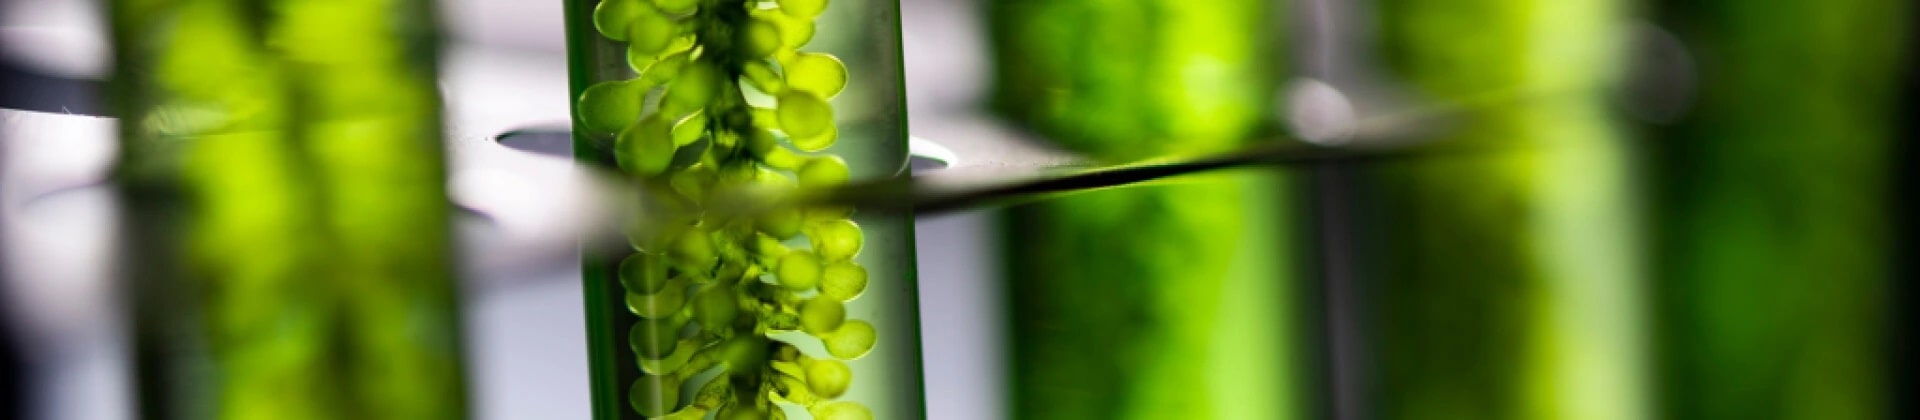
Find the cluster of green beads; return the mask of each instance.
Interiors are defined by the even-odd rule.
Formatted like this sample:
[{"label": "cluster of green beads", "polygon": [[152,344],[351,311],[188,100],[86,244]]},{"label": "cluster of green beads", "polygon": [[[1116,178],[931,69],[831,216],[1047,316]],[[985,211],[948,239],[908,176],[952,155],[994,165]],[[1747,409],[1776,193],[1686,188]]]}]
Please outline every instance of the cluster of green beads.
[{"label": "cluster of green beads", "polygon": [[[866,269],[852,260],[863,247],[864,235],[847,208],[782,208],[749,217],[705,211],[708,198],[735,191],[779,191],[840,185],[850,177],[844,159],[822,152],[838,139],[830,100],[847,86],[847,69],[831,54],[797,51],[813,37],[814,20],[827,6],[826,0],[606,0],[597,5],[593,20],[599,35],[627,45],[627,60],[638,76],[591,85],[579,98],[580,125],[594,136],[612,136],[615,161],[623,171],[643,181],[670,210],[647,216],[654,226],[665,219],[667,228],[628,234],[637,252],[623,259],[618,270],[628,309],[639,318],[627,335],[643,375],[632,382],[628,398],[637,414],[652,418],[785,419],[775,401],[803,406],[818,420],[871,420],[871,410],[857,402],[833,400],[846,393],[853,375],[845,362],[866,355],[877,340],[871,323],[847,319],[845,303],[860,296],[869,282]],[[790,343],[768,338],[770,333],[798,330],[820,340],[829,358],[808,357]],[[771,108],[751,105],[743,84],[774,100]],[[784,243],[804,234],[806,244],[791,248]],[[682,402],[681,389],[695,385],[696,394]]]}]

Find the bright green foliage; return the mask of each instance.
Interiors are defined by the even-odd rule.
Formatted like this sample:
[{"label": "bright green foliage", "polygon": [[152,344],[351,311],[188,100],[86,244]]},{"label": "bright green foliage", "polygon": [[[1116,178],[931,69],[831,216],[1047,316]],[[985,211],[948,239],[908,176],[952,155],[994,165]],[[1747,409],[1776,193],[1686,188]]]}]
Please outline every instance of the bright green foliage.
[{"label": "bright green foliage", "polygon": [[803,331],[816,336],[823,336],[838,329],[846,319],[846,312],[844,304],[839,299],[825,298],[815,298],[804,301],[799,308],[800,324]]},{"label": "bright green foliage", "polygon": [[749,59],[759,59],[767,57],[784,46],[777,24],[765,19],[756,18],[749,21],[747,25],[741,29],[739,42],[742,56]]},{"label": "bright green foliage", "polygon": [[774,209],[761,218],[758,225],[762,232],[777,239],[785,239],[793,237],[800,233],[804,221],[802,210],[797,208]]},{"label": "bright green foliage", "polygon": [[673,78],[666,93],[668,103],[683,110],[695,110],[705,107],[719,91],[721,81],[719,71],[710,64],[703,61],[697,61],[681,69],[679,74]]},{"label": "bright green foliage", "polygon": [[820,222],[813,225],[807,233],[812,242],[814,248],[824,260],[834,262],[850,260],[859,253],[862,247],[864,237],[858,225],[850,220],[839,219]]},{"label": "bright green foliage", "polygon": [[[656,9],[646,6],[641,6],[639,12],[635,13],[632,22],[628,27],[629,31],[627,36],[632,53],[645,54],[651,54],[663,51],[681,31],[680,23],[674,18],[663,14]],[[619,1],[638,2],[642,0],[614,0]]]},{"label": "bright green foliage", "polygon": [[814,408],[811,412],[817,420],[873,420],[873,413],[867,407],[849,402],[842,401],[825,404]]},{"label": "bright green foliage", "polygon": [[[1662,419],[1861,420],[1912,416],[1912,340],[1903,352],[1888,342],[1913,329],[1899,320],[1891,290],[1914,287],[1911,273],[1903,278],[1888,267],[1913,264],[1888,227],[1913,216],[1894,212],[1892,156],[1904,147],[1910,155],[1915,139],[1894,130],[1911,122],[1914,51],[1913,1],[1897,0],[1834,0],[1815,2],[1748,2],[1716,0],[1658,3],[1655,22],[1673,30],[1699,63],[1698,102],[1678,124],[1661,127],[1647,143],[1655,160],[1653,239],[1659,336]],[[1904,386],[1887,364],[1903,358],[1907,362]]]},{"label": "bright green foliage", "polygon": [[631,388],[631,400],[634,409],[642,415],[653,416],[664,416],[675,408],[678,397],[678,381],[670,377],[645,375],[635,380]]},{"label": "bright green foliage", "polygon": [[644,318],[655,319],[671,316],[682,308],[686,300],[685,296],[686,282],[682,277],[671,280],[657,292],[646,294],[629,291],[625,296],[626,303],[630,311],[636,315]]},{"label": "bright green foliage", "polygon": [[[1643,419],[1650,415],[1639,307],[1641,260],[1634,255],[1636,225],[1630,215],[1624,143],[1604,111],[1604,85],[1614,78],[1621,3],[1611,0],[1472,0],[1438,4],[1407,0],[1380,2],[1381,42],[1393,69],[1416,94],[1446,105],[1501,92],[1523,96],[1474,113],[1474,121],[1451,132],[1450,141],[1537,147],[1506,153],[1378,165],[1362,173],[1360,186],[1375,196],[1375,207],[1358,210],[1380,214],[1363,241],[1387,243],[1362,265],[1376,267],[1378,277],[1360,287],[1394,292],[1373,294],[1368,318],[1378,333],[1368,338],[1381,353],[1370,361],[1383,386],[1372,403],[1382,419],[1474,418],[1479,419]],[[1461,40],[1462,27],[1480,35]]]},{"label": "bright green foliage", "polygon": [[668,268],[665,262],[655,254],[645,253],[635,253],[630,255],[621,262],[620,269],[620,278],[624,287],[631,291],[644,294],[658,292],[668,281]]},{"label": "bright green foliage", "polygon": [[1012,118],[1034,127],[1062,145],[1104,158],[1127,159],[1216,151],[1236,146],[1258,131],[1272,113],[1273,93],[1285,70],[1274,58],[1279,52],[1273,43],[1282,26],[1273,24],[1275,3],[1269,1],[1093,0],[1022,1],[994,0],[989,7],[996,53],[994,104]]},{"label": "bright green foliage", "polygon": [[768,62],[756,60],[749,62],[743,66],[742,70],[746,80],[757,89],[764,93],[777,94],[786,88],[785,82],[781,80],[778,74]]},{"label": "bright green foliage", "polygon": [[693,273],[704,273],[718,261],[718,256],[715,251],[711,232],[697,227],[678,234],[669,255],[685,269]]},{"label": "bright green foliage", "polygon": [[692,59],[688,52],[678,52],[659,57],[647,57],[646,65],[641,72],[641,76],[638,80],[650,86],[662,85],[677,78],[680,72]]},{"label": "bright green foliage", "polygon": [[826,156],[810,160],[801,166],[797,172],[799,185],[804,187],[815,188],[838,186],[847,182],[850,176],[848,167],[844,160],[836,156]]},{"label": "bright green foliage", "polygon": [[796,49],[809,43],[816,30],[814,20],[804,18],[796,18],[780,13],[769,13],[760,15],[778,25],[784,45],[789,49]]},{"label": "bright green foliage", "polygon": [[809,251],[798,251],[789,253],[780,259],[776,272],[776,277],[781,285],[797,291],[812,290],[820,280],[822,268],[820,260],[816,255]]},{"label": "bright green foliage", "polygon": [[828,0],[777,0],[780,11],[795,18],[809,20],[813,19],[824,11],[828,5]]},{"label": "bright green foliage", "polygon": [[612,0],[601,2],[596,8],[593,15],[594,24],[601,35],[621,42],[628,41],[628,36],[637,17],[645,6],[637,0]]},{"label": "bright green foliage", "polygon": [[[609,50],[625,40],[624,66],[638,70],[631,79],[606,81],[582,91],[576,110],[584,132],[612,133],[613,160],[623,172],[650,186],[653,202],[671,203],[665,214],[644,215],[664,228],[628,234],[636,252],[617,268],[633,325],[626,327],[631,358],[648,376],[628,386],[631,409],[648,418],[782,418],[767,396],[805,391],[778,382],[797,379],[777,370],[771,350],[793,346],[769,338],[769,334],[800,329],[834,349],[835,331],[857,324],[834,354],[865,355],[878,339],[871,325],[847,318],[846,301],[866,288],[866,269],[852,261],[865,239],[847,211],[814,212],[790,207],[752,216],[707,211],[708,199],[736,192],[785,194],[795,189],[845,184],[850,174],[846,159],[825,152],[838,138],[833,106],[827,100],[846,87],[848,70],[834,55],[796,51],[812,38],[813,20],[827,6],[825,1],[784,2],[782,10],[762,9],[758,1],[610,0],[596,7],[597,45]],[[820,360],[819,391],[795,403],[828,409],[840,419],[872,414],[857,402],[835,401],[852,383],[852,370],[842,362]],[[687,386],[701,389],[688,402],[677,399],[679,385],[721,365],[727,374]],[[742,84],[775,96],[774,108],[751,108]],[[779,241],[796,237],[805,231],[810,245],[791,248]],[[821,289],[827,265],[834,267],[834,291]]]},{"label": "bright green foliage", "polygon": [[672,142],[676,147],[690,144],[704,137],[707,131],[708,120],[704,112],[696,112],[675,123],[670,132]]},{"label": "bright green foliage", "polygon": [[770,341],[764,337],[744,333],[724,342],[716,349],[722,361],[726,363],[732,375],[737,376],[745,376],[763,374],[767,369],[768,357]]},{"label": "bright green foliage", "polygon": [[805,138],[819,135],[832,128],[833,112],[830,106],[817,95],[806,91],[790,90],[779,96],[778,105],[775,111],[781,128],[787,135],[799,138]]},{"label": "bright green foliage", "polygon": [[838,329],[822,337],[829,354],[837,358],[850,360],[859,358],[867,353],[875,345],[877,332],[870,323],[860,320],[850,320],[841,324]]},{"label": "bright green foliage", "polygon": [[812,93],[821,98],[832,98],[840,93],[847,84],[847,71],[845,65],[837,58],[828,54],[806,52],[797,54],[791,59],[784,63],[787,84],[795,89]]},{"label": "bright green foliage", "polygon": [[675,149],[671,136],[670,127],[656,114],[645,117],[622,131],[616,139],[615,152],[617,160],[622,168],[637,173],[651,175],[661,174],[671,162]]},{"label": "bright green foliage", "polygon": [[431,28],[434,2],[422,0],[117,0],[104,3],[113,38],[114,86],[122,154],[116,173],[137,269],[127,272],[134,311],[129,317],[141,413],[160,418],[314,420],[343,419],[463,419],[466,415],[449,225]]},{"label": "bright green foliage", "polygon": [[811,360],[805,364],[805,377],[809,387],[814,395],[826,398],[836,398],[845,392],[851,381],[852,372],[846,364],[837,360],[825,359],[823,360]]},{"label": "bright green foliage", "polygon": [[[1281,342],[1293,324],[1287,252],[1275,246],[1293,234],[1280,229],[1288,215],[1270,202],[1289,194],[1287,184],[1254,172],[1176,178],[1148,185],[1076,193],[1010,209],[1004,228],[1011,339],[1011,418],[1058,420],[1291,418],[1288,405],[1307,400],[1290,392],[1297,371]],[[1108,162],[1233,149],[1266,132],[1277,84],[1287,75],[1278,38],[1292,30],[1276,20],[1281,3],[1261,0],[996,0],[988,2],[995,66],[994,107],[1061,146]]]},{"label": "bright green foliage", "polygon": [[811,136],[791,138],[791,141],[795,148],[807,152],[815,152],[820,151],[832,146],[838,139],[838,128],[833,126],[828,126],[825,130]]},{"label": "bright green foliage", "polygon": [[728,411],[715,418],[718,420],[765,420],[769,419],[771,415],[766,411],[753,407],[737,407],[730,407]]},{"label": "bright green foliage", "polygon": [[652,0],[654,5],[660,10],[667,13],[675,15],[686,15],[696,10],[700,0]]},{"label": "bright green foliage", "polygon": [[720,329],[729,327],[740,312],[737,300],[737,292],[731,287],[723,285],[718,285],[701,291],[695,296],[694,319],[704,327],[714,329]]},{"label": "bright green foliage", "polygon": [[599,132],[610,133],[617,132],[635,122],[641,113],[641,93],[634,90],[635,83],[628,81],[611,81],[597,84],[582,93],[578,106],[586,112],[581,112],[581,122],[586,128]]},{"label": "bright green foliage", "polygon": [[649,358],[659,359],[671,353],[678,341],[678,331],[680,324],[671,319],[663,318],[653,318],[644,321],[635,323],[630,332],[630,344],[635,352]]},{"label": "bright green foliage", "polygon": [[844,261],[833,263],[825,267],[821,275],[820,293],[824,296],[845,301],[850,301],[857,297],[865,290],[868,280],[868,275],[864,267]]}]

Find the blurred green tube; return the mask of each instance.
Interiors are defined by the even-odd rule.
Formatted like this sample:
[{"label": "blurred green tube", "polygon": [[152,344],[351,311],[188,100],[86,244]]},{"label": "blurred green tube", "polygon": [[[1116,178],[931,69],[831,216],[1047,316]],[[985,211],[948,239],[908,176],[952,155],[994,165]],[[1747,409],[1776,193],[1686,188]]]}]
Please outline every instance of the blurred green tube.
[{"label": "blurred green tube", "polygon": [[1838,0],[1815,2],[1715,1],[1661,2],[1658,16],[1693,53],[1700,69],[1699,101],[1685,121],[1661,131],[1657,144],[1657,229],[1663,360],[1663,414],[1676,419],[1809,419],[1838,420],[1894,418],[1891,368],[1890,267],[1900,256],[1891,254],[1890,161],[1900,119],[1912,117],[1898,103],[1911,45],[1910,0]]},{"label": "blurred green tube", "polygon": [[122,225],[130,234],[127,264],[141,417],[151,419],[459,419],[465,416],[459,341],[435,75],[435,20],[427,0],[119,0],[110,2],[123,154],[117,176],[128,212]]},{"label": "blurred green tube", "polygon": [[[1239,171],[1178,178],[1148,185],[1073,194],[1009,210],[1004,224],[1011,323],[1011,417],[1022,419],[1293,419],[1295,367],[1286,342],[1291,326],[1287,293],[1292,265],[1281,221],[1289,219],[1278,199],[1286,194],[1285,183],[1267,171]],[[998,0],[989,3],[996,66],[995,104],[1004,115],[1032,127],[1063,146],[1098,157],[1116,160],[1221,150],[1239,145],[1266,128],[1274,87],[1285,73],[1278,57],[1275,3],[1262,0],[1196,1],[1171,0],[1071,1]]]},{"label": "blurred green tube", "polygon": [[1435,104],[1461,104],[1466,113],[1451,127],[1451,141],[1513,145],[1513,150],[1385,164],[1357,174],[1367,206],[1362,224],[1363,315],[1369,351],[1363,411],[1348,418],[1411,419],[1637,419],[1651,416],[1641,278],[1644,264],[1636,252],[1637,231],[1624,138],[1605,110],[1604,89],[1619,61],[1616,52],[1623,4],[1610,0],[1384,0],[1377,3],[1379,47],[1390,67],[1415,93]]}]

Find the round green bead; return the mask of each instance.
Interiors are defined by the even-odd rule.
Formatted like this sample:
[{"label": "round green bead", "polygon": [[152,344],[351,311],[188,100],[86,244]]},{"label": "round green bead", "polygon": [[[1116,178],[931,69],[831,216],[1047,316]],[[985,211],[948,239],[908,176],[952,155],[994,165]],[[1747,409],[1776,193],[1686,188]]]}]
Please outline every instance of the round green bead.
[{"label": "round green bead", "polygon": [[841,361],[829,359],[811,360],[805,367],[806,381],[811,391],[816,395],[827,398],[838,398],[848,389],[853,375],[850,368]]},{"label": "round green bead", "polygon": [[641,6],[642,11],[638,12],[629,27],[627,39],[632,53],[645,54],[658,54],[666,49],[681,32],[680,24],[675,18],[668,16],[649,6]]},{"label": "round green bead", "polygon": [[643,252],[632,254],[623,259],[619,266],[620,280],[628,292],[643,294],[650,294],[658,291],[668,282],[668,267],[664,260],[657,255]]},{"label": "round green bead", "polygon": [[704,61],[699,61],[688,64],[680,69],[678,77],[674,78],[670,84],[666,94],[666,101],[681,109],[692,110],[704,108],[714,97],[719,89],[719,76],[717,71],[711,64]]},{"label": "round green bead", "polygon": [[778,0],[777,3],[781,11],[786,14],[795,18],[810,20],[816,17],[824,11],[828,5],[828,0]]},{"label": "round green bead", "polygon": [[821,260],[810,251],[796,251],[791,252],[779,259],[775,272],[778,283],[789,290],[802,291],[813,289],[818,284],[822,271]]},{"label": "round green bead", "polygon": [[630,329],[630,345],[635,354],[641,357],[649,359],[661,359],[671,354],[679,340],[679,332],[680,326],[671,319],[661,318],[643,319],[635,323]]},{"label": "round green bead", "polygon": [[823,270],[821,275],[820,290],[821,295],[844,301],[853,300],[863,293],[868,284],[868,271],[863,267],[850,261],[839,261],[827,265]]},{"label": "round green bead", "polygon": [[810,410],[816,420],[873,420],[874,414],[866,406],[850,401],[836,401],[815,406]]},{"label": "round green bead", "polygon": [[777,24],[762,18],[750,18],[748,22],[737,31],[739,38],[736,42],[740,48],[739,52],[744,59],[759,59],[769,56],[783,45],[782,37]]},{"label": "round green bead", "polygon": [[850,320],[845,322],[835,331],[822,338],[825,346],[830,354],[838,359],[849,360],[856,359],[865,355],[872,349],[877,338],[877,333],[874,327],[865,321],[859,320]]},{"label": "round green bead", "polygon": [[816,297],[803,302],[799,309],[799,318],[801,329],[806,332],[817,337],[824,337],[841,327],[845,321],[846,313],[844,304],[837,299]]},{"label": "round green bead", "polygon": [[844,160],[837,156],[831,155],[825,155],[811,159],[801,166],[796,173],[800,187],[817,188],[837,186],[847,183],[850,177],[849,169]]},{"label": "round green bead", "polygon": [[781,128],[790,138],[806,138],[819,135],[833,126],[834,114],[830,106],[813,93],[789,89],[777,98],[776,116]]},{"label": "round green bead", "polygon": [[596,5],[593,15],[593,21],[596,29],[602,36],[617,41],[626,41],[631,27],[644,5],[637,0],[607,0]]},{"label": "round green bead", "polygon": [[820,222],[813,225],[807,233],[814,251],[827,261],[845,261],[857,256],[863,247],[864,237],[863,233],[858,225],[849,219],[839,219]]},{"label": "round green bead", "polygon": [[771,210],[756,221],[760,231],[774,238],[782,240],[791,238],[799,234],[802,229],[804,220],[802,210],[796,207],[782,207]]},{"label": "round green bead", "polygon": [[630,391],[630,402],[636,412],[644,416],[653,417],[665,416],[676,410],[678,404],[679,382],[668,377],[649,375],[643,375],[634,382]]},{"label": "round green bead", "polygon": [[824,150],[833,145],[837,140],[837,126],[829,125],[823,132],[809,137],[795,137],[790,139],[797,149],[809,152],[816,152]]},{"label": "round green bead", "polygon": [[630,292],[626,294],[625,299],[629,311],[642,318],[667,318],[684,307],[686,301],[685,290],[685,279],[675,279],[670,281],[657,292],[646,294]]},{"label": "round green bead", "polygon": [[637,121],[641,113],[644,93],[634,87],[639,86],[631,81],[622,80],[598,83],[584,90],[581,94],[578,105],[582,126],[591,131],[601,133],[616,133]]},{"label": "round green bead", "polygon": [[662,174],[671,162],[676,149],[673,144],[668,125],[655,114],[645,117],[635,124],[622,131],[616,139],[615,157],[622,168],[642,175],[650,176]]},{"label": "round green bead", "polygon": [[838,95],[848,84],[848,73],[845,64],[836,57],[830,54],[813,52],[803,52],[795,55],[786,61],[783,68],[786,82],[789,88],[811,92],[821,98],[829,99]]}]

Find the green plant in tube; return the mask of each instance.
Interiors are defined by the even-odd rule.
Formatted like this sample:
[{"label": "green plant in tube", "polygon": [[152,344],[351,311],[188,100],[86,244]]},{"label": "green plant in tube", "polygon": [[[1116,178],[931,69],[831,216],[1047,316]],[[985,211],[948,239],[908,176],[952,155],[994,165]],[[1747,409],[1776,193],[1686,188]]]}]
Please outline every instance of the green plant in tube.
[{"label": "green plant in tube", "polygon": [[[803,0],[610,0],[567,2],[577,157],[636,182],[644,205],[624,233],[628,246],[616,251],[592,250],[584,261],[596,418],[785,418],[790,415],[829,420],[919,417],[918,352],[910,274],[911,251],[898,249],[904,217],[864,217],[848,207],[780,207],[764,213],[736,213],[732,196],[774,200],[867,177],[895,175],[903,160],[904,127],[898,120],[897,6],[890,2]],[[862,33],[883,41],[862,44]],[[867,27],[885,24],[883,33]]]},{"label": "green plant in tube", "polygon": [[1605,94],[1617,75],[1624,3],[1609,1],[1472,0],[1441,3],[1393,0],[1377,3],[1379,46],[1386,65],[1411,91],[1435,106],[1467,105],[1438,141],[1499,146],[1499,151],[1379,164],[1357,173],[1357,184],[1369,201],[1360,212],[1368,228],[1360,264],[1370,371],[1362,373],[1369,386],[1360,415],[1385,419],[1634,419],[1651,416],[1642,288],[1643,271],[1628,174],[1630,150],[1607,108]]},{"label": "green plant in tube", "polygon": [[1901,216],[1892,209],[1893,152],[1904,139],[1895,130],[1911,111],[1899,105],[1901,83],[1912,83],[1912,2],[1880,0],[1750,3],[1725,1],[1659,2],[1653,9],[1656,22],[1670,29],[1698,64],[1698,101],[1676,124],[1657,126],[1651,147],[1655,225],[1653,230],[1657,283],[1662,414],[1673,419],[1877,419],[1902,417],[1894,406],[1904,398],[1894,368],[1905,355],[1894,349],[1899,330],[1892,292],[1902,287],[1892,267],[1902,260],[1890,228]]},{"label": "green plant in tube", "polygon": [[[1296,416],[1296,369],[1287,341],[1293,324],[1288,295],[1292,266],[1283,222],[1290,218],[1281,202],[1289,183],[1261,170],[1187,176],[1146,185],[1077,193],[1009,209],[1003,226],[1011,336],[1009,380],[1013,419],[1281,419]],[[1267,130],[1274,89],[1285,74],[1278,36],[1276,3],[1264,1],[1038,1],[998,0],[987,3],[995,64],[994,106],[1004,115],[1037,131],[1062,147],[1110,161],[1222,151],[1238,147]]]},{"label": "green plant in tube", "polygon": [[460,419],[466,416],[442,159],[431,2],[407,0],[117,0],[109,3],[116,63],[115,86],[123,153],[116,175],[128,211],[123,223],[131,239],[126,261],[142,419]]}]

